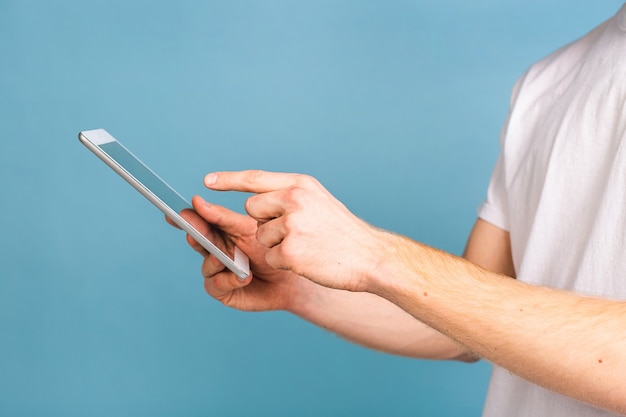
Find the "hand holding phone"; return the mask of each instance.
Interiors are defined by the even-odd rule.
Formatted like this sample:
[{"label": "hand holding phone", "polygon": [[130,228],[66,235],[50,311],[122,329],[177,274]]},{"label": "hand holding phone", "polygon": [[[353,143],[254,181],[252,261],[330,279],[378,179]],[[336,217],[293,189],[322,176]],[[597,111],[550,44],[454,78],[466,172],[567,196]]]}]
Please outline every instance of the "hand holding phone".
[{"label": "hand holding phone", "polygon": [[186,200],[104,129],[98,129],[79,132],[79,140],[96,155],[157,207],[179,227],[190,235],[201,245],[241,279],[246,279],[250,274],[249,262],[248,258],[240,249],[235,246],[234,254],[232,258],[218,247],[217,243],[210,240],[198,231],[179,214],[184,210],[188,209],[193,210],[191,204]]}]

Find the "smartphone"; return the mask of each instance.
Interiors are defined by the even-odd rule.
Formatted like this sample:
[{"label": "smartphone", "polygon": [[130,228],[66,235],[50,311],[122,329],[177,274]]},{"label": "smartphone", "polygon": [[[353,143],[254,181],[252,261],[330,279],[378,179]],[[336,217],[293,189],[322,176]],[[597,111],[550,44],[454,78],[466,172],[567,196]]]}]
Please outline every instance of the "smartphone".
[{"label": "smartphone", "polygon": [[79,132],[79,139],[83,144],[165,214],[177,225],[191,236],[201,245],[241,279],[246,279],[250,274],[249,259],[240,249],[235,246],[233,258],[228,255],[213,242],[199,232],[179,214],[185,209],[192,209],[191,204],[164,181],[146,165],[104,129],[96,129]]}]

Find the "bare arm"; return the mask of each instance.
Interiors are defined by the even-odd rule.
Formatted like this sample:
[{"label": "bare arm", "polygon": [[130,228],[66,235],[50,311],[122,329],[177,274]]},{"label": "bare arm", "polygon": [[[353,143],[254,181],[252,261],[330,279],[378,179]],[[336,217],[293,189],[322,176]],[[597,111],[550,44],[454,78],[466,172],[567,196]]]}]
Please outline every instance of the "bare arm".
[{"label": "bare arm", "polygon": [[489,271],[514,278],[516,276],[512,258],[510,236],[508,232],[497,227],[479,218],[478,218],[475,223],[468,239],[466,247],[463,254],[464,259]]},{"label": "bare arm", "polygon": [[354,343],[379,351],[404,356],[428,359],[454,359],[464,361],[473,361],[477,359],[458,343],[419,321],[394,304],[374,294],[334,290],[304,280],[302,294],[306,301],[298,304],[293,302],[288,309],[293,313]]},{"label": "bare arm", "polygon": [[[573,293],[526,284],[486,270],[463,260],[401,237],[388,235],[383,239],[398,248],[396,262],[386,264],[381,270],[372,273],[372,291],[390,300],[414,316],[454,339],[478,355],[491,361],[530,381],[546,388],[611,411],[626,414],[626,303],[622,301],[585,297]],[[380,276],[394,276],[400,278],[391,282],[381,282]]]},{"label": "bare arm", "polygon": [[[303,297],[291,307],[292,312],[353,342],[374,349],[389,353],[418,358],[437,359],[455,359],[465,361],[473,361],[479,359],[460,344],[427,326],[394,304],[376,295],[363,292],[342,291],[326,288],[305,280],[300,283],[307,289],[302,291]],[[465,259],[493,272],[514,275],[508,232],[500,229],[478,218],[470,234],[464,254]]]},{"label": "bare arm", "polygon": [[[224,303],[233,307],[246,310],[285,309],[356,344],[388,353],[416,358],[439,359],[454,359],[464,361],[474,361],[478,359],[457,342],[427,326],[394,304],[374,294],[345,291],[324,287],[285,271],[267,270],[263,258],[267,249],[258,246],[253,233],[256,228],[256,222],[249,218],[220,207],[208,204],[198,197],[193,199],[197,214],[229,233],[234,241],[252,256],[254,279],[242,282],[235,278],[190,238],[190,242],[206,259],[203,270],[207,292]],[[471,261],[475,259],[484,267],[499,272],[508,270],[510,263],[510,253],[507,233],[486,223],[479,221],[474,228],[468,241],[465,257]],[[209,229],[200,218],[189,213],[197,228],[209,234]]]},{"label": "bare arm", "polygon": [[[321,285],[344,290],[369,292],[389,300],[416,318],[461,344],[469,350],[538,385],[613,412],[626,414],[626,302],[587,297],[568,292],[526,284],[486,269],[465,260],[402,237],[373,228],[354,216],[316,181],[307,176],[250,171],[235,173],[221,173],[207,177],[206,184],[214,189],[256,192],[246,203],[247,212],[259,221],[257,240],[269,249],[265,258],[272,267],[292,271]],[[475,247],[472,243],[467,252],[470,257]]]}]

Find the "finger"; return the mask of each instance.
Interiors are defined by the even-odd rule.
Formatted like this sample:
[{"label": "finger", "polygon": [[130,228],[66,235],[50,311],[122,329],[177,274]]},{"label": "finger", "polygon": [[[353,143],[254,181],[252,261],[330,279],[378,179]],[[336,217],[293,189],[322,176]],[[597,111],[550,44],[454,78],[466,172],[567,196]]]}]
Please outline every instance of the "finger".
[{"label": "finger", "polygon": [[186,235],[186,239],[190,247],[204,257],[208,257],[210,255],[206,249],[195,240],[192,236],[188,235]]},{"label": "finger", "polygon": [[229,299],[236,290],[246,286],[251,282],[251,277],[243,281],[236,277],[232,272],[225,270],[226,271],[219,272],[209,278],[205,278],[204,283],[205,291],[214,298],[226,304],[228,304]]},{"label": "finger", "polygon": [[275,219],[259,225],[256,234],[257,241],[262,245],[271,248],[281,243],[285,237],[286,233],[285,224],[285,217],[282,217]]},{"label": "finger", "polygon": [[282,243],[269,249],[265,256],[265,260],[272,268],[284,270],[290,270],[296,274],[305,276],[301,272],[294,268],[292,266],[287,260],[288,258],[285,254],[285,250]]},{"label": "finger", "polygon": [[218,273],[224,271],[225,267],[215,256],[211,255],[207,255],[204,259],[202,263],[201,270],[202,276],[205,278],[211,278]]},{"label": "finger", "polygon": [[245,209],[247,213],[261,224],[267,221],[284,215],[288,210],[291,205],[291,200],[285,199],[286,190],[280,190],[254,195],[248,198],[245,203]]},{"label": "finger", "polygon": [[166,215],[164,216],[167,223],[174,227],[178,229],[180,229],[180,228],[171,218]]},{"label": "finger", "polygon": [[[194,210],[186,209],[181,212],[181,216],[197,230],[201,234],[211,241],[219,246],[223,246],[223,238],[197,213]],[[192,248],[203,256],[208,256],[208,252],[191,236],[187,235],[187,241]]]},{"label": "finger", "polygon": [[263,193],[293,186],[298,184],[302,181],[304,176],[300,174],[280,173],[270,172],[258,170],[245,170],[247,171],[209,173],[204,180],[205,186],[211,189],[226,191],[237,191],[259,193]]},{"label": "finger", "polygon": [[198,196],[194,196],[192,199],[192,204],[196,213],[208,223],[214,225],[219,229],[230,235],[236,235],[242,231],[254,226],[252,220],[247,216],[230,210],[224,207],[208,203],[202,198]]}]

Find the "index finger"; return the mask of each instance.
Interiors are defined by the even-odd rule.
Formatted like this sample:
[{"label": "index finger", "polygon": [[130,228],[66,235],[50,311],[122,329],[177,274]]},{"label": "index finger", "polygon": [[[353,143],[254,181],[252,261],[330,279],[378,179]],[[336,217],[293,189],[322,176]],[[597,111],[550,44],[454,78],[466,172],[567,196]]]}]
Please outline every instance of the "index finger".
[{"label": "index finger", "polygon": [[256,193],[263,193],[280,189],[287,188],[301,184],[303,176],[302,174],[269,172],[260,170],[243,170],[245,171],[223,172],[216,172],[208,174],[203,181],[206,187],[214,190],[227,191],[236,191]]}]

